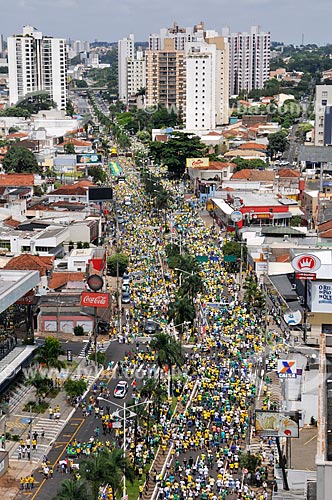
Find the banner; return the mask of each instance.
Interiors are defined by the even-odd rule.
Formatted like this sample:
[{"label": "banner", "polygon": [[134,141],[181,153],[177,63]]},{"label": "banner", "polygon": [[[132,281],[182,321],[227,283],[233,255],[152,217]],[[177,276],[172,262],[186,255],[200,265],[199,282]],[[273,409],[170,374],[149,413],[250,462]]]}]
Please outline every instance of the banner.
[{"label": "banner", "polygon": [[81,295],[81,306],[86,307],[108,308],[109,304],[109,294],[105,293],[93,292],[83,292]]}]

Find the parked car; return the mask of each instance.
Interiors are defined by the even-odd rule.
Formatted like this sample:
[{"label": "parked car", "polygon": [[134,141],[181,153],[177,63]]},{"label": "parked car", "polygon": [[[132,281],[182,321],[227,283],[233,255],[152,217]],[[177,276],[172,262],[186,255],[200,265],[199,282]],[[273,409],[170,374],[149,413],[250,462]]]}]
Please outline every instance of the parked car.
[{"label": "parked car", "polygon": [[127,292],[123,292],[122,295],[122,304],[129,304],[130,302],[130,294]]},{"label": "parked car", "polygon": [[124,398],[126,395],[128,391],[128,383],[125,381],[119,381],[116,386],[114,390],[113,395],[116,398]]},{"label": "parked car", "polygon": [[125,274],[123,274],[122,280],[122,284],[125,286],[129,286],[130,284],[130,279],[129,275]]}]

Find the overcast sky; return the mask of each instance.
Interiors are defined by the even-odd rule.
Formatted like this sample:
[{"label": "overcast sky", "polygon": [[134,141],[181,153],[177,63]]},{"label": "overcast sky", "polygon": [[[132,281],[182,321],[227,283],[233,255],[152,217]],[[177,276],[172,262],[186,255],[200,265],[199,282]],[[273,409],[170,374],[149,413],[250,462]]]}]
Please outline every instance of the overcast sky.
[{"label": "overcast sky", "polygon": [[175,20],[183,27],[195,25],[203,19],[206,27],[220,31],[223,26],[230,26],[232,31],[247,31],[250,25],[257,24],[265,31],[270,31],[272,40],[300,44],[303,32],[305,43],[327,44],[332,41],[331,23],[332,11],[332,0],[247,0],[206,0],[202,1],[192,0],[94,0],[0,0],[0,32],[6,36],[16,33],[21,33],[22,25],[31,24],[47,35],[85,40],[115,41],[134,32],[136,41],[146,41],[150,32],[158,32],[159,28],[171,26]]}]

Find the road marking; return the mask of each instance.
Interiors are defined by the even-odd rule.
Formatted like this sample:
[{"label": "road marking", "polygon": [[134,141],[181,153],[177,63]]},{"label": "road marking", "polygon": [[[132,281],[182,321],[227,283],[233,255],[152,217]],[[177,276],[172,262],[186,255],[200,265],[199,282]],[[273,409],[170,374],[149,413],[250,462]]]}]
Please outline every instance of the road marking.
[{"label": "road marking", "polygon": [[[81,420],[81,421],[74,433],[72,434],[71,439],[69,439],[66,443],[65,441],[65,445],[62,450],[58,456],[56,460],[53,464],[53,470],[54,468],[60,459],[65,449],[76,435],[85,421],[85,419],[74,418],[77,420]],[[46,479],[44,478],[39,486],[36,491],[32,498],[32,500],[34,500],[37,496],[42,487],[46,481]]]},{"label": "road marking", "polygon": [[312,441],[317,438],[318,434],[317,434],[311,438],[306,442],[305,441],[304,446],[308,444]]}]

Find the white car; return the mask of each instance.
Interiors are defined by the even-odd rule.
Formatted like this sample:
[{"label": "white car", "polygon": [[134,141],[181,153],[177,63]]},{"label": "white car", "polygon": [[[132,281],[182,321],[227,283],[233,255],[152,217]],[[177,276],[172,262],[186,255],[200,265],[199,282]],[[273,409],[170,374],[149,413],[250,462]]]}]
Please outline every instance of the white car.
[{"label": "white car", "polygon": [[128,391],[128,383],[125,381],[119,381],[116,386],[114,390],[113,394],[115,398],[124,398],[126,395]]}]

